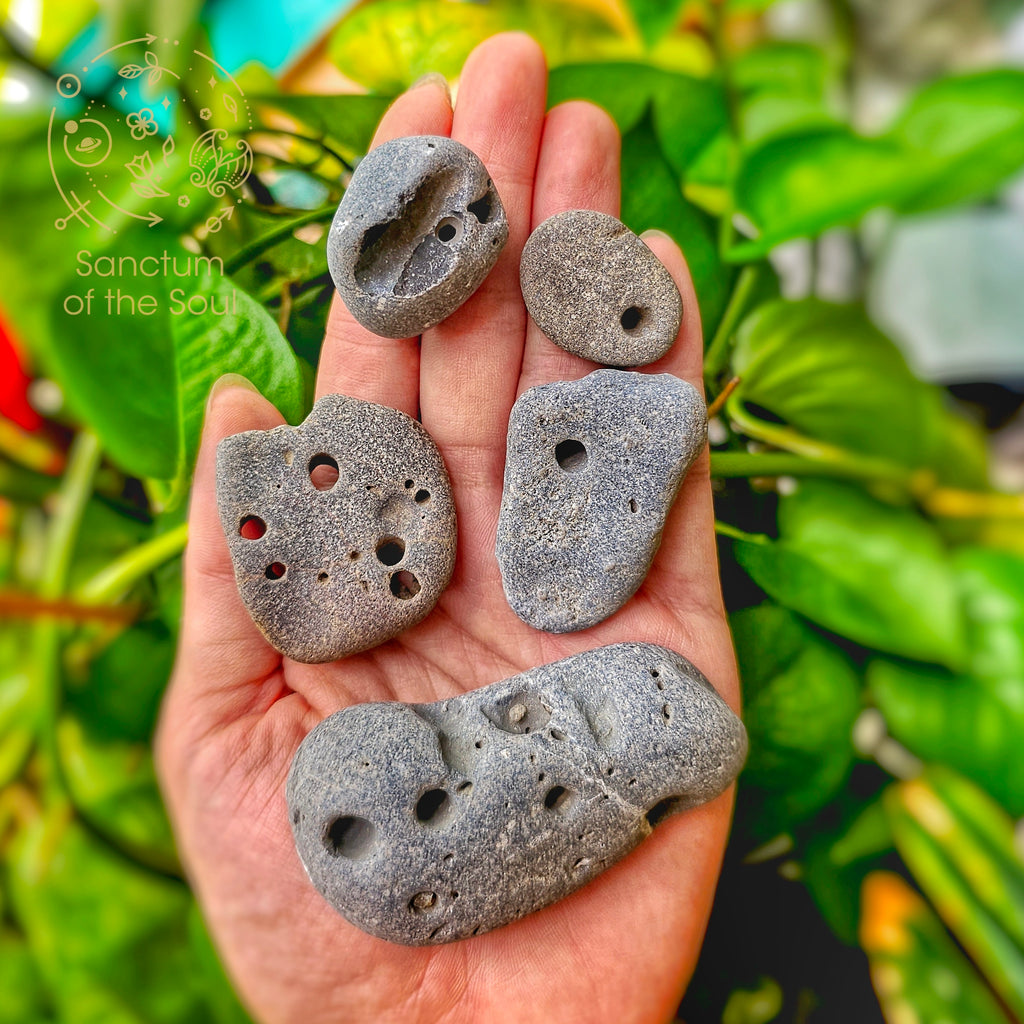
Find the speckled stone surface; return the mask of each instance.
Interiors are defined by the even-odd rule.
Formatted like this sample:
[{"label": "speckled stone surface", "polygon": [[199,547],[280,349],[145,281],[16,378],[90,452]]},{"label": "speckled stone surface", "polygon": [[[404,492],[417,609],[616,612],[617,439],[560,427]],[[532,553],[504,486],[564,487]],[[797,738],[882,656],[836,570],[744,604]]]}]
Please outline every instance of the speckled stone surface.
[{"label": "speckled stone surface", "polygon": [[217,452],[217,502],[242,600],[270,644],[289,657],[302,662],[324,662],[376,646],[419,622],[429,613],[452,576],[456,542],[455,510],[444,462],[432,439],[420,424],[399,411],[341,395],[322,396],[302,425],[241,433],[221,440]]},{"label": "speckled stone surface", "polygon": [[615,217],[595,211],[572,210],[549,217],[532,232],[524,248],[520,266],[521,290],[530,315],[548,338],[567,351],[592,361],[618,367],[640,366],[655,361],[667,352],[678,335],[682,314],[682,300],[671,275],[643,241]]},{"label": "speckled stone surface", "polygon": [[383,939],[410,945],[441,944],[499,927],[567,896],[632,850],[663,817],[713,799],[727,788],[741,768],[746,752],[746,730],[705,677],[679,654],[651,644],[627,643],[591,650],[460,696],[431,704],[374,703],[351,706],[326,719],[307,736],[294,758],[287,784],[289,812],[299,855],[315,887],[352,924]]},{"label": "speckled stone surface", "polygon": [[480,285],[497,260],[508,236],[507,220],[498,194],[481,160],[464,145],[443,136],[414,136],[395,139],[372,150],[358,165],[336,213],[327,240],[328,264],[334,283],[347,308],[362,325],[381,336],[400,338],[416,335],[450,316]]},{"label": "speckled stone surface", "polygon": [[706,407],[695,387],[671,375],[608,369],[595,371],[578,381],[553,383],[529,389],[515,403],[510,418],[503,494],[495,548],[507,600],[516,614],[531,626],[551,632],[575,631],[594,625],[619,609],[640,586],[660,543],[664,522],[686,472],[706,441]]}]

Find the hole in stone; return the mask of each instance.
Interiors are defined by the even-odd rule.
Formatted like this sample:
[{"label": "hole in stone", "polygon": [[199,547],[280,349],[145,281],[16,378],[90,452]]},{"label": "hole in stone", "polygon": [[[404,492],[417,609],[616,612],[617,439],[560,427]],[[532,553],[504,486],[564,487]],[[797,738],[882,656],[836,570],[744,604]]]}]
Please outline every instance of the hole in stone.
[{"label": "hole in stone", "polygon": [[675,796],[664,799],[658,802],[647,811],[645,816],[648,823],[652,829],[663,820],[667,817],[676,812],[683,809],[684,802],[682,797]]},{"label": "hole in stone", "polygon": [[467,205],[467,210],[475,216],[479,223],[485,224],[491,216],[491,198],[489,193],[487,193],[479,199]]},{"label": "hole in stone", "polygon": [[324,831],[323,840],[326,851],[333,856],[341,856],[350,859],[360,859],[368,855],[376,839],[376,829],[367,819],[356,816],[341,816],[330,821]]},{"label": "hole in stone", "polygon": [[407,489],[411,489],[414,485],[414,481],[408,478],[404,483],[404,487]]},{"label": "hole in stone", "polygon": [[479,935],[483,928],[483,924],[476,926],[473,930],[471,934],[473,936]]},{"label": "hole in stone", "polygon": [[552,728],[549,733],[549,736],[553,739],[559,741],[563,741],[566,739],[566,735],[560,730],[556,728]]},{"label": "hole in stone", "polygon": [[329,574],[326,572],[322,572],[318,574],[318,581],[322,583],[329,581]]},{"label": "hole in stone", "polygon": [[544,772],[540,772],[538,775],[538,782],[543,782],[546,776]]},{"label": "hole in stone", "polygon": [[259,517],[250,515],[242,518],[239,528],[239,533],[244,539],[251,540],[261,539],[266,532],[266,523]]},{"label": "hole in stone", "polygon": [[434,939],[442,929],[444,925],[440,925],[432,931],[428,936],[428,941]]},{"label": "hole in stone", "polygon": [[614,766],[609,766],[606,770],[606,774],[607,776],[611,776],[614,774],[615,770]]},{"label": "hole in stone", "polygon": [[459,898],[459,893],[460,892],[452,890],[454,891],[450,891],[450,898],[454,900],[455,899]]},{"label": "hole in stone", "polygon": [[472,782],[467,780],[462,782],[457,787],[455,791],[462,795],[468,796],[472,789]]},{"label": "hole in stone", "polygon": [[475,748],[480,749],[484,746],[483,740],[477,740],[474,745],[475,745]]},{"label": "hole in stone", "polygon": [[639,506],[635,499],[630,498],[628,506],[631,513],[637,513],[639,510]]},{"label": "hole in stone", "polygon": [[356,561],[361,557],[358,551],[353,550],[349,552],[348,557],[350,561]]},{"label": "hole in stone", "polygon": [[561,812],[567,809],[572,799],[572,793],[567,789],[559,784],[550,788],[544,798],[544,806],[549,810],[557,812]]},{"label": "hole in stone", "polygon": [[437,905],[438,901],[437,894],[431,891],[424,891],[416,894],[409,900],[408,907],[411,912],[415,914],[430,913]]},{"label": "hole in stone", "polygon": [[444,864],[451,864],[454,860],[454,854],[448,852],[442,859]]},{"label": "hole in stone", "polygon": [[322,491],[331,489],[337,481],[339,476],[339,467],[337,461],[329,455],[321,453],[311,457],[308,467],[310,479],[315,489]]},{"label": "hole in stone", "polygon": [[446,217],[440,221],[436,229],[436,236],[442,242],[448,244],[458,239],[463,233],[463,226],[459,219],[452,217]]},{"label": "hole in stone", "polygon": [[557,444],[555,450],[555,457],[558,464],[562,469],[568,472],[578,471],[586,465],[588,458],[586,447],[580,441],[573,439],[566,439]]},{"label": "hole in stone", "polygon": [[430,492],[425,489],[420,489],[415,492],[414,501],[421,504],[427,501],[430,497]]},{"label": "hole in stone", "polygon": [[642,310],[636,306],[630,306],[621,314],[620,321],[622,328],[628,331],[634,330],[640,323],[642,319]]},{"label": "hole in stone", "polygon": [[418,580],[412,573],[404,570],[392,574],[390,581],[390,590],[395,597],[401,600],[409,600],[415,597],[421,590],[421,586]]},{"label": "hole in stone", "polygon": [[371,226],[363,235],[360,245],[360,255],[366,253],[381,237],[387,229],[389,223],[385,222]]},{"label": "hole in stone", "polygon": [[300,811],[296,809],[293,814],[292,819],[293,824],[297,826],[299,823],[301,816]]},{"label": "hole in stone", "polygon": [[670,704],[665,704],[662,709],[662,713],[664,718],[667,723],[671,721],[672,713],[672,709]]},{"label": "hole in stone", "polygon": [[589,858],[585,857],[580,857],[582,858],[577,859],[573,865],[573,870],[577,870],[585,866],[589,863]]},{"label": "hole in stone", "polygon": [[436,826],[442,824],[447,818],[451,811],[451,803],[448,793],[442,789],[432,789],[424,793],[419,799],[416,805],[415,812],[417,820],[422,824]]},{"label": "hole in stone", "polygon": [[268,579],[280,579],[285,575],[286,569],[285,564],[278,562],[274,562],[266,567],[265,574]]},{"label": "hole in stone", "polygon": [[376,548],[376,556],[381,563],[391,566],[396,565],[403,558],[405,551],[405,543],[400,537],[386,536],[379,541]]}]

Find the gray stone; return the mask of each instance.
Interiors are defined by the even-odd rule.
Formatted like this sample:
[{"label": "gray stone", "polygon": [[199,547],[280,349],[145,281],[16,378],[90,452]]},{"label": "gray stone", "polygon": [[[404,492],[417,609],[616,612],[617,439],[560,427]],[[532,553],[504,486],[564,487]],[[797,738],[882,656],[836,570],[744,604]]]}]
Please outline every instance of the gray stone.
[{"label": "gray stone", "polygon": [[473,294],[495,264],[508,236],[507,220],[498,194],[481,160],[465,146],[444,136],[415,136],[395,139],[374,149],[359,163],[336,213],[327,240],[328,265],[337,290],[354,318],[377,335],[399,338],[416,335],[447,318]]},{"label": "gray stone", "polygon": [[456,543],[455,510],[446,469],[436,445],[421,425],[401,411],[333,393],[321,398],[301,426],[250,431],[223,439],[217,449],[217,500],[240,594],[256,624],[274,647],[297,662],[324,662],[376,646],[418,623],[429,613],[452,576]]},{"label": "gray stone", "polygon": [[639,366],[655,361],[668,351],[678,335],[682,314],[682,299],[670,274],[644,242],[615,217],[592,210],[572,210],[549,217],[532,232],[524,248],[520,266],[521,288],[528,311],[543,333],[558,346],[580,357],[612,366]]},{"label": "gray stone", "polygon": [[497,533],[496,552],[507,600],[524,622],[548,632],[569,632],[593,626],[620,608],[640,586],[660,543],[664,522],[686,472],[706,441],[706,408],[695,387],[669,374],[651,375],[633,371],[597,370],[578,381],[553,383],[529,389],[517,400],[510,416],[503,495]]},{"label": "gray stone", "polygon": [[372,703],[351,706],[326,719],[306,737],[295,756],[286,786],[289,812],[299,855],[316,889],[354,925],[378,937],[409,945],[439,944],[474,935],[514,921],[571,893],[631,851],[661,819],[719,796],[739,773],[747,749],[744,726],[695,667],[676,653],[651,644],[625,643],[588,651],[454,698],[430,704]]}]

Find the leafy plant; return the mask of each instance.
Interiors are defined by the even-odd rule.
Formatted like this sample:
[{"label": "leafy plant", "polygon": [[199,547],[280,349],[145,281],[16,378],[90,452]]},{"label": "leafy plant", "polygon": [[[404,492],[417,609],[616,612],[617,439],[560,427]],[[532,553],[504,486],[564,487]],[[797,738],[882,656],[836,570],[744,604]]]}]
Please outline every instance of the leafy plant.
[{"label": "leafy plant", "polygon": [[[65,213],[46,167],[46,117],[14,113],[0,122],[0,141],[19,158],[0,161],[2,304],[0,419],[0,896],[0,1021],[243,1021],[182,877],[154,783],[149,739],[177,640],[184,510],[206,392],[222,372],[243,372],[294,422],[304,414],[331,293],[322,234],[390,96],[428,69],[455,75],[473,44],[500,28],[528,29],[544,43],[551,66],[549,104],[582,97],[606,107],[622,130],[623,218],[634,230],[665,229],[683,246],[695,282],[707,339],[705,385],[717,408],[712,461],[725,592],[745,686],[751,751],[709,941],[681,1011],[690,1022],[846,1021],[999,1022],[1024,1014],[1021,868],[1007,816],[1024,813],[1024,589],[1023,502],[990,486],[985,438],[938,387],[919,380],[864,308],[857,274],[842,305],[780,281],[771,258],[778,244],[801,237],[812,263],[838,231],[862,266],[877,254],[861,223],[969,203],[989,203],[1024,164],[1024,73],[1009,68],[941,75],[914,86],[889,124],[864,132],[856,105],[868,39],[855,4],[829,3],[832,29],[814,40],[775,39],[770,0],[545,4],[520,0],[482,5],[432,0],[378,0],[354,6],[329,36],[329,57],[369,94],[317,96],[287,94],[265,73],[246,71],[256,169],[232,212],[204,199],[147,224],[146,188],[125,191],[115,244],[83,228],[79,236],[91,262],[174,250],[200,260],[187,285],[194,310],[171,314],[173,278],[119,278],[124,304],[155,296],[155,316],[74,316],[63,300],[80,290],[60,234],[40,228]],[[45,3],[43,34],[33,51],[8,40],[2,60],[57,79],[60,54],[92,13],[72,3],[59,18]],[[108,87],[165,75],[143,46],[117,56]],[[155,17],[198,45],[195,5],[161,6]],[[129,6],[118,14],[122,39],[154,33]]]}]

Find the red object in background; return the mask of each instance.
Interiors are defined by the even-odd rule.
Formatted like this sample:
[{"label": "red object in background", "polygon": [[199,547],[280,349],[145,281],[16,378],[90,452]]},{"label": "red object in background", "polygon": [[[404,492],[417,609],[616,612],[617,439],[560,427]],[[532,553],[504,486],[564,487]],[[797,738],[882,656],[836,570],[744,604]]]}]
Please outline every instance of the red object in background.
[{"label": "red object in background", "polygon": [[12,334],[4,318],[0,315],[0,415],[27,431],[36,431],[42,424],[42,418],[29,404],[27,395],[30,379],[24,369]]}]

